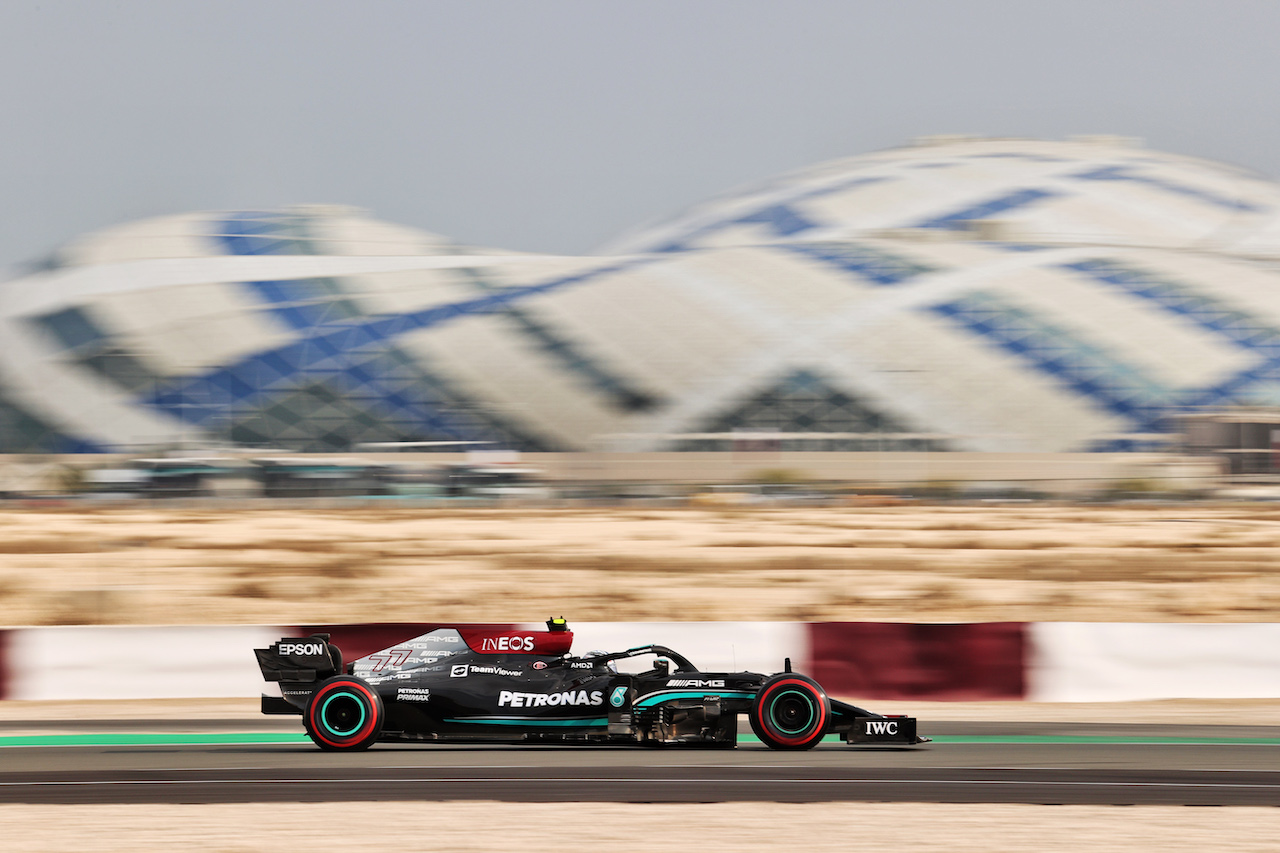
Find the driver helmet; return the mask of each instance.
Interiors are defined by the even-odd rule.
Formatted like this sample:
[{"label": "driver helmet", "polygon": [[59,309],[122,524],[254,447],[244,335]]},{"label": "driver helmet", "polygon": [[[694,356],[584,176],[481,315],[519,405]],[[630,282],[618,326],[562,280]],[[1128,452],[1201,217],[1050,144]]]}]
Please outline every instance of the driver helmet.
[{"label": "driver helmet", "polygon": [[[602,650],[591,650],[584,656],[587,659],[604,656],[608,654],[608,653]],[[611,660],[604,664],[610,672],[616,674],[618,671],[617,666],[615,661]]]}]

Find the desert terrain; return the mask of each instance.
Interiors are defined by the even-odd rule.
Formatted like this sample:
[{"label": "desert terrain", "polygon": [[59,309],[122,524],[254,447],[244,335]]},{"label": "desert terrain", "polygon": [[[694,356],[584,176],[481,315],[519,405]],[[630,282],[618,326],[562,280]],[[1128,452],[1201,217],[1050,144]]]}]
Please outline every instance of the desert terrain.
[{"label": "desert terrain", "polygon": [[1269,504],[1187,504],[1106,506],[1038,504],[788,508],[488,509],[349,507],[163,507],[16,509],[0,511],[0,625],[107,624],[283,624],[373,621],[527,621],[563,614],[576,621],[836,620],[909,621],[1274,621],[1280,614],[1280,511]]},{"label": "desert terrain", "polygon": [[1115,853],[1134,850],[1198,853],[1206,849],[1236,853],[1271,853],[1280,827],[1280,808],[1227,808],[995,805],[884,803],[532,804],[476,801],[324,804],[0,806],[0,828],[12,853],[91,850],[103,853],[194,849],[240,853],[286,849],[380,851],[390,848],[471,851],[555,849],[567,853],[619,849],[702,847],[751,853],[789,848],[799,838],[805,850],[937,851],[941,853]]}]

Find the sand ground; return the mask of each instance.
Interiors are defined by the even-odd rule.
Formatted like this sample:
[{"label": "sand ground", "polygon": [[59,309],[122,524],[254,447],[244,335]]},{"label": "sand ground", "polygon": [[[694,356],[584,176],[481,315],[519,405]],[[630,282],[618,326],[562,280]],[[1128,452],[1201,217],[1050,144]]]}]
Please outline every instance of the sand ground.
[{"label": "sand ground", "polygon": [[1066,621],[1276,621],[1280,608],[1280,509],[1260,504],[1187,504],[1159,506],[998,505],[739,509],[569,509],[197,508],[0,511],[0,624],[259,624],[442,619],[450,621],[528,621],[555,612],[579,621],[709,620]]},{"label": "sand ground", "polygon": [[937,851],[941,853],[1118,853],[1125,851],[1272,853],[1280,836],[1280,808],[1226,808],[991,805],[987,806],[877,803],[802,804],[754,803],[692,804],[527,804],[492,802],[449,802],[441,803],[372,803],[116,806],[0,805],[0,836],[11,853],[103,853],[197,849],[209,853],[294,850],[323,851],[441,850],[452,851],[562,851],[566,853],[649,850],[770,851],[784,850]]}]

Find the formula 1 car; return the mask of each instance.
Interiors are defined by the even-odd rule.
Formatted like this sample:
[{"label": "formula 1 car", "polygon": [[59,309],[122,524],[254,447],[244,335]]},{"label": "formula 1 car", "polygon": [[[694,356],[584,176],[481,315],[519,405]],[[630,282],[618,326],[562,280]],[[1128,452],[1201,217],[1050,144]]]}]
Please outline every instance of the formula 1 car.
[{"label": "formula 1 car", "polygon": [[[283,639],[255,653],[266,682],[279,682],[281,697],[262,695],[263,714],[301,714],[307,735],[323,750],[361,750],[377,742],[609,744],[733,748],[737,741],[739,715],[746,714],[754,732],[763,743],[774,749],[810,749],[832,732],[849,744],[912,745],[922,743],[914,717],[880,715],[830,698],[815,680],[791,671],[789,658],[781,674],[701,672],[684,656],[661,645],[645,645],[614,653],[592,652],[579,658],[569,654],[573,636],[564,619],[551,619],[547,631],[499,631],[476,628],[439,628],[343,665],[342,653],[325,634]],[[634,674],[618,671],[618,660],[652,656],[652,669]]]}]

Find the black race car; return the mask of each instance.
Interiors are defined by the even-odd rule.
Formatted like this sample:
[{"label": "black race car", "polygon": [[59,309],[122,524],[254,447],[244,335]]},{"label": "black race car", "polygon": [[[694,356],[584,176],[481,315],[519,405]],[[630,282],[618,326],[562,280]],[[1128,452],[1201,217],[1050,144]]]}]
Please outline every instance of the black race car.
[{"label": "black race car", "polygon": [[[761,742],[775,749],[809,749],[833,732],[848,744],[914,745],[928,740],[917,736],[914,717],[880,715],[829,698],[817,682],[786,667],[778,674],[702,672],[681,654],[660,645],[646,645],[615,653],[592,652],[580,657],[569,655],[573,636],[563,619],[552,619],[544,632],[442,627],[344,665],[341,652],[324,633],[282,640],[255,652],[265,680],[280,683],[281,697],[262,696],[263,714],[301,714],[308,736],[324,750],[360,750],[380,741],[653,745],[733,748],[737,741],[739,715],[745,713]],[[653,668],[639,673],[619,672],[616,661],[648,656]]]}]

